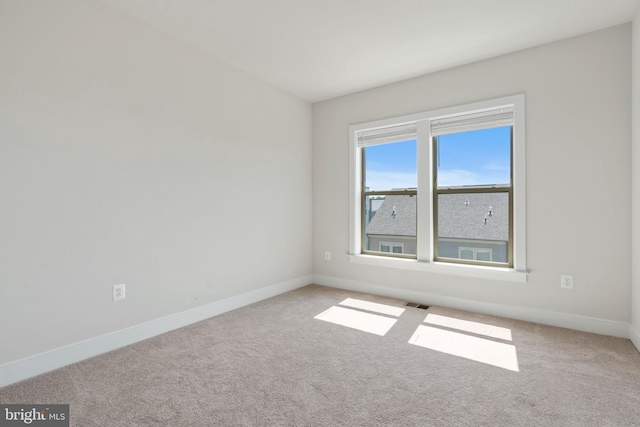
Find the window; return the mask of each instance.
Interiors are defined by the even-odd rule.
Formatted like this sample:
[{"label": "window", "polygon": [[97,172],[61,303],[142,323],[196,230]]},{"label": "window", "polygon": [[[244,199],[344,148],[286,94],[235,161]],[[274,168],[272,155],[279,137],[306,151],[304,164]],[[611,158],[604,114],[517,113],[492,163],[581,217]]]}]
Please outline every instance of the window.
[{"label": "window", "polygon": [[[386,143],[390,132],[385,128],[384,143],[380,143],[382,135],[374,132],[365,134],[369,139],[369,144],[362,148],[362,193],[361,198],[363,206],[362,213],[362,228],[361,233],[363,253],[374,253],[378,251],[378,255],[399,254],[416,257],[416,224],[417,219],[416,202],[417,175],[416,164],[416,139]],[[391,239],[400,243],[388,243]],[[394,128],[392,132],[398,131]]]},{"label": "window", "polygon": [[492,261],[492,249],[488,248],[477,248],[463,247],[459,247],[458,252],[458,259],[472,260],[487,261]]},{"label": "window", "polygon": [[[433,193],[434,259],[439,261],[471,263],[486,265],[498,264],[512,266],[511,223],[512,209],[511,164],[512,126],[509,122],[512,109],[501,108],[479,114],[465,115],[431,122],[435,165],[433,169],[434,177]],[[442,123],[469,121],[469,116],[480,119],[482,125],[499,124],[495,127],[460,132],[460,127],[449,124],[448,129],[441,129]],[[488,259],[482,255],[479,259],[474,250],[470,258],[467,251],[462,251],[460,247],[482,240],[496,256]],[[510,125],[499,126],[505,122]]]},{"label": "window", "polygon": [[381,252],[398,254],[402,254],[403,252],[403,246],[405,246],[401,243],[397,244],[399,243],[380,242],[379,248],[380,247]]},{"label": "window", "polygon": [[[372,259],[386,259],[393,263],[393,258],[412,259],[420,265],[437,266],[463,264],[480,267],[499,267],[506,271],[526,272],[524,152],[524,94],[392,119],[351,126],[351,261],[373,263]],[[411,268],[411,264],[388,264],[389,266]],[[357,259],[362,255],[375,257]]]}]

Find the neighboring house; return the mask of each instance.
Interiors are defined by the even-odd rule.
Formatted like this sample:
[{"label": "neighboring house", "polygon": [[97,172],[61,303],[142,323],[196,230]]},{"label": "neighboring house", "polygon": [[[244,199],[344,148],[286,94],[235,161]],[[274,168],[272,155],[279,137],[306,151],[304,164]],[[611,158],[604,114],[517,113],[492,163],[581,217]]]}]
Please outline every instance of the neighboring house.
[{"label": "neighboring house", "polygon": [[509,231],[509,206],[508,193],[468,193],[464,194],[440,194],[438,200],[438,257],[455,258],[483,261],[507,262]]},{"label": "neighboring house", "polygon": [[371,221],[371,220],[375,215],[377,211],[380,207],[384,201],[384,197],[372,197],[368,199],[368,203],[366,207],[367,213],[367,223]]},{"label": "neighboring house", "polygon": [[416,254],[416,196],[402,195],[388,195],[378,208],[370,222],[365,226],[365,234],[367,239],[366,246],[369,250],[394,253],[407,254]]},{"label": "neighboring house", "polygon": [[[508,193],[466,193],[464,194],[440,194],[438,200],[438,257],[466,259],[483,261],[507,262],[509,232]],[[391,195],[387,196],[365,229],[368,250],[395,253],[416,254],[416,196]]]}]

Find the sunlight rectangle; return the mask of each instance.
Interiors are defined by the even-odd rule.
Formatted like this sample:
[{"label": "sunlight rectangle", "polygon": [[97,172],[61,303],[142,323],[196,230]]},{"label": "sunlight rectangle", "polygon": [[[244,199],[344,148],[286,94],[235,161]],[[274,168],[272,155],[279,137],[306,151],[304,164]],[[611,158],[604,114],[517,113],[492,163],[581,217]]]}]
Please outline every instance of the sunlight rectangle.
[{"label": "sunlight rectangle", "polygon": [[375,312],[382,314],[392,315],[397,317],[401,315],[405,310],[404,308],[396,307],[388,305],[361,300],[359,299],[348,298],[343,301],[339,303],[341,305],[365,310]]},{"label": "sunlight rectangle", "polygon": [[487,336],[504,340],[511,341],[512,339],[511,330],[506,328],[475,322],[458,319],[450,317],[433,314],[428,314],[423,322],[436,325]]},{"label": "sunlight rectangle", "polygon": [[491,340],[476,337],[422,325],[420,325],[416,330],[409,341],[409,343],[414,345],[479,362],[513,371],[519,372],[516,350],[514,345],[496,342]]},{"label": "sunlight rectangle", "polygon": [[382,316],[336,306],[334,306],[315,317],[315,319],[321,320],[362,331],[382,336],[384,336],[398,320]]}]

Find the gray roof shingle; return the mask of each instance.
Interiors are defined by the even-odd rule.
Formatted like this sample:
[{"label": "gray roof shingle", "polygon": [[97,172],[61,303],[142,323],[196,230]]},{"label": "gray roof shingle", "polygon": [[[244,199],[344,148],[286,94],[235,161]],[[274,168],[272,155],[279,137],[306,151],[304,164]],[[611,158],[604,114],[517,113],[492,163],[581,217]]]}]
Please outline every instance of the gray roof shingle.
[{"label": "gray roof shingle", "polygon": [[[372,235],[416,236],[416,196],[402,195],[388,195],[376,212],[370,223],[366,226],[365,233]],[[395,215],[393,215],[393,209],[395,205]]]},{"label": "gray roof shingle", "polygon": [[[509,193],[491,193],[439,194],[438,199],[438,236],[444,238],[451,238],[485,240],[508,241],[509,219]],[[492,205],[492,216],[488,217],[486,225],[483,220],[489,209]],[[465,206],[466,200],[470,202]]]},{"label": "gray roof shingle", "polygon": [[[438,236],[444,238],[508,241],[509,219],[508,215],[509,207],[508,193],[469,193],[441,194],[438,198]],[[417,196],[399,195],[388,195],[368,225],[365,230],[366,234],[376,235],[416,236],[416,202]],[[485,214],[489,211],[489,205],[493,208],[491,217],[484,223]],[[392,214],[395,206],[395,216]]]}]

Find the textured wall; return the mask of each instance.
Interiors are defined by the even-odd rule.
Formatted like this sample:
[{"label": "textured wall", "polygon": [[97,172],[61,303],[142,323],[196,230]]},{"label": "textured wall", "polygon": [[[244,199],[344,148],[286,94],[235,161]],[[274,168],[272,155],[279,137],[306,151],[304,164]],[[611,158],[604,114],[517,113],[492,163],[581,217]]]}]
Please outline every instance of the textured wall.
[{"label": "textured wall", "polygon": [[[311,106],[157,30],[98,2],[66,0],[58,1],[1,2],[0,13],[0,213],[0,364],[311,273]],[[127,283],[127,300],[114,303],[111,299],[112,284]]]},{"label": "textured wall", "polygon": [[[633,252],[632,267],[633,271],[632,282],[632,296],[633,328],[640,339],[640,5],[633,23],[632,56],[633,60],[633,79],[632,83],[633,89],[633,93],[632,110],[633,114],[632,123],[633,145],[632,149],[633,155],[632,159],[633,177],[632,188],[633,216],[632,236],[633,240]],[[640,342],[636,342],[637,347]]]},{"label": "textured wall", "polygon": [[[529,307],[623,322],[631,321],[631,240],[630,236],[631,218],[631,134],[631,25],[627,24],[402,82],[319,103],[313,105],[313,139],[314,273],[321,275],[418,292],[425,292],[494,303]],[[526,94],[527,265],[530,273],[528,282],[523,284],[369,266],[350,263],[347,256],[349,241],[349,199],[348,129],[349,125],[517,94]],[[560,274],[574,275],[575,290],[560,290]],[[324,261],[323,254],[327,249],[335,253],[330,262]]]}]

